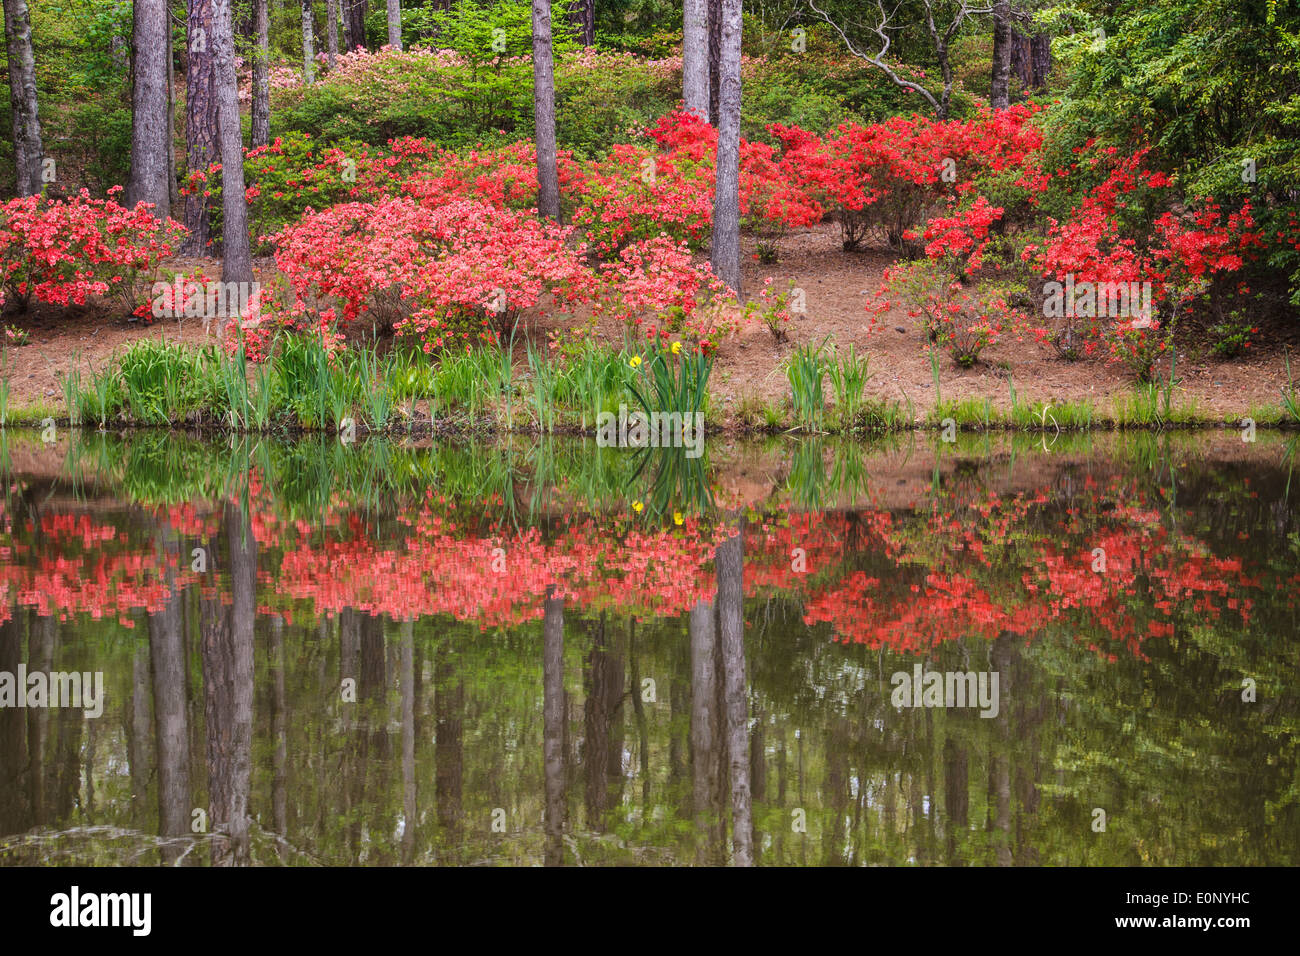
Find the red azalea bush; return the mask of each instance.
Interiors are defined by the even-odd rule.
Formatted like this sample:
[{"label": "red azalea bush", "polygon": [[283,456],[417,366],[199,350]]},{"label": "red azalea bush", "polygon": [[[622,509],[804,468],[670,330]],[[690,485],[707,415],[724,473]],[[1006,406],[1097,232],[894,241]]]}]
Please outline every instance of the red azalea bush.
[{"label": "red azalea bush", "polygon": [[149,205],[141,203],[130,209],[119,205],[114,198],[121,188],[115,186],[107,200],[92,199],[85,188],[69,199],[51,199],[35,196],[10,200],[0,207],[0,276],[6,295],[24,310],[32,299],[58,305],[84,305],[91,296],[113,295],[126,313],[133,311],[148,290],[144,285],[160,262],[172,256],[185,227],[171,220],[159,221],[152,216]]},{"label": "red azalea bush", "polygon": [[941,261],[925,259],[888,268],[883,276],[876,303],[868,309],[878,313],[890,309],[893,300],[900,301],[910,317],[920,320],[929,342],[948,351],[954,363],[965,368],[975,366],[984,350],[999,340],[1005,332],[1019,325],[1020,317],[1008,304],[1002,292],[995,287],[983,288],[954,277]]},{"label": "red azalea bush", "polygon": [[347,327],[364,321],[414,337],[426,351],[458,341],[499,340],[508,336],[522,310],[538,306],[549,292],[564,304],[586,301],[595,289],[595,278],[582,262],[582,250],[565,244],[570,231],[514,211],[460,198],[431,207],[403,197],[371,203],[344,203],[318,213],[312,212],[274,236],[277,266],[288,279],[294,297],[290,314],[313,323],[330,311]]},{"label": "red azalea bush", "polygon": [[[1038,339],[1059,344],[1062,335],[1082,338],[1086,354],[1104,345],[1111,357],[1128,365],[1141,382],[1150,379],[1159,356],[1168,348],[1177,320],[1198,302],[1205,302],[1218,313],[1235,275],[1263,244],[1249,202],[1225,216],[1217,205],[1203,201],[1189,209],[1177,203],[1169,176],[1145,168],[1148,147],[1122,157],[1113,147],[1084,161],[1086,170],[1099,165],[1109,169],[1064,222],[1052,221],[1045,242],[1026,244],[1020,258],[1030,266],[1031,281],[1071,283],[1083,291],[1076,302],[1043,303],[1044,318],[1063,318],[1063,329],[1035,328]],[[1139,291],[1142,305],[1123,315],[1103,315],[1102,292],[1111,306],[1117,289]],[[1076,329],[1074,320],[1082,318],[1086,328]],[[1092,149],[1091,141],[1079,150]]]},{"label": "red azalea bush", "polygon": [[[639,337],[668,339],[671,335],[681,335],[707,352],[716,344],[716,339],[735,329],[735,319],[727,319],[726,304],[735,294],[711,270],[708,264],[696,267],[687,244],[675,242],[665,234],[624,247],[617,259],[601,266],[602,294],[597,303],[597,311],[613,315],[626,323],[628,330]],[[654,317],[647,322],[646,314]]]},{"label": "red azalea bush", "polygon": [[606,159],[591,163],[575,171],[571,186],[576,207],[571,220],[575,227],[584,230],[590,248],[602,255],[613,255],[634,242],[649,240],[663,233],[693,249],[702,249],[709,239],[712,220],[712,158],[698,158],[687,152],[665,152],[634,144],[618,144]]}]

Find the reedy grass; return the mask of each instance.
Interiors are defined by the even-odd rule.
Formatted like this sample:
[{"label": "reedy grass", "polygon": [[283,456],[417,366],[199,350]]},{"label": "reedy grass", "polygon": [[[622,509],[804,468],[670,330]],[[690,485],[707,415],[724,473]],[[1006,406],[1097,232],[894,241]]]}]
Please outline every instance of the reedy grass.
[{"label": "reedy grass", "polygon": [[1300,424],[1300,400],[1292,376],[1289,358],[1289,350],[1284,350],[1284,359],[1287,375],[1287,387],[1281,391],[1281,405],[1284,415],[1290,419],[1292,423]]},{"label": "reedy grass", "polygon": [[828,365],[824,353],[828,337],[819,345],[806,344],[797,347],[785,364],[785,373],[791,388],[792,404],[797,427],[808,432],[821,431],[824,417],[825,401],[823,385]]}]

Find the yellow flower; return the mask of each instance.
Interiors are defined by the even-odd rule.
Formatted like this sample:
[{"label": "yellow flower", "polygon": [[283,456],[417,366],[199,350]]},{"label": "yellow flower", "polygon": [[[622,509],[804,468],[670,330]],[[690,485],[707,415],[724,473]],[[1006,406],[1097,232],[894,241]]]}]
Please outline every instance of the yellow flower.
[{"label": "yellow flower", "polygon": [[673,518],[675,525],[682,525],[684,520],[681,512],[674,512]]},{"label": "yellow flower", "polygon": [[676,355],[680,354],[682,349],[682,343],[679,341],[674,341],[671,345],[671,352]]},{"label": "yellow flower", "polygon": [[639,355],[635,355],[628,359],[628,363],[633,368],[639,367],[642,363],[642,359]]},{"label": "yellow flower", "polygon": [[639,514],[643,509],[643,504],[640,500],[632,502],[632,506],[633,510]]}]

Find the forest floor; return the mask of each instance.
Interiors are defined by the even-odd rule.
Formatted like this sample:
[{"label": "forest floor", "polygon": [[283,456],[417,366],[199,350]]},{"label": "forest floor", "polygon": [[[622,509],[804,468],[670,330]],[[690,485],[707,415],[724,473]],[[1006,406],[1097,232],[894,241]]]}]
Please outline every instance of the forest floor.
[{"label": "forest floor", "polygon": [[[885,313],[870,332],[867,307],[894,255],[878,250],[842,252],[837,225],[829,223],[783,238],[780,262],[767,266],[756,261],[751,240],[744,246],[743,279],[746,291],[754,295],[768,277],[779,290],[792,281],[805,292],[807,311],[793,320],[787,340],[778,344],[764,327],[754,323],[721,344],[710,385],[716,415],[733,424],[742,404],[782,406],[790,392],[782,365],[798,345],[832,336],[835,345],[869,355],[872,376],[865,389],[869,397],[906,404],[909,398],[916,415],[923,418],[936,402],[923,330],[898,306]],[[28,345],[4,348],[2,375],[9,377],[11,407],[64,410],[60,378],[74,366],[98,370],[131,344],[147,337],[198,345],[211,340],[200,319],[131,322],[93,307],[57,309],[35,306],[26,315],[5,314],[1,322],[29,332]],[[1133,377],[1125,367],[1099,356],[1069,362],[1027,337],[1010,337],[989,348],[974,369],[959,369],[945,356],[941,364],[940,391],[942,400],[987,399],[997,411],[1010,408],[1011,382],[1021,403],[1092,400],[1098,417],[1109,417],[1114,400],[1132,393]],[[1300,353],[1300,329],[1265,316],[1251,316],[1261,329],[1244,355],[1220,361],[1196,329],[1179,330],[1175,403],[1195,409],[1195,418],[1210,422],[1237,421],[1259,408],[1276,407],[1287,380],[1283,347]],[[207,275],[220,275],[219,261],[177,259],[166,266],[185,274],[201,267]],[[557,315],[535,322],[530,332],[536,339],[566,323],[566,316]],[[614,344],[622,340],[621,325],[609,319],[597,326],[601,336]],[[267,284],[275,264],[269,259],[260,263],[259,278]],[[516,362],[526,370],[525,345],[517,342]]]}]

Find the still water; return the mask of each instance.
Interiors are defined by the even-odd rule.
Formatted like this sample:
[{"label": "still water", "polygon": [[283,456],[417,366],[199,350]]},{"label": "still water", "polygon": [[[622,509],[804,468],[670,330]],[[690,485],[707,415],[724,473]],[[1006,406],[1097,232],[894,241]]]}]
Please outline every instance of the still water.
[{"label": "still water", "polygon": [[593,442],[423,447],[382,443],[205,441],[169,432],[0,439],[0,864],[289,865],[338,864],[698,864],[821,865],[1292,864],[1300,857],[1297,665],[1300,648],[1300,479],[1294,438],[1259,435],[1097,435],[1081,439],[978,436],[950,446],[915,435],[872,446],[825,442],[711,443],[706,457],[597,448]]}]

